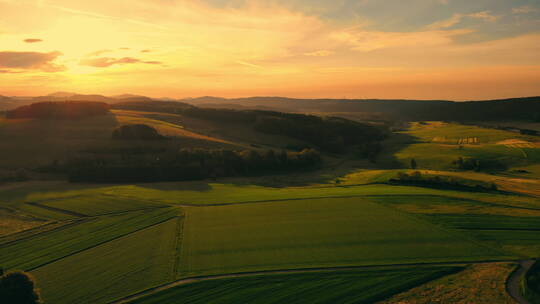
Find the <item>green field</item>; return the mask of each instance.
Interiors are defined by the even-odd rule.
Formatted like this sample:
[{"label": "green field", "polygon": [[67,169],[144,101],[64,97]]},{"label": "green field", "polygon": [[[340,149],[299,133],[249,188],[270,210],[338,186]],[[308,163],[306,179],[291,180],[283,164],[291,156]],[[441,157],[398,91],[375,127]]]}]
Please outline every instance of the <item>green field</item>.
[{"label": "green field", "polygon": [[191,276],[264,270],[357,265],[376,265],[431,262],[468,261],[508,258],[505,253],[475,243],[452,232],[443,230],[422,220],[362,199],[355,198],[318,199],[243,205],[187,208],[184,229],[184,238],[180,260],[181,266],[181,276],[187,277]]},{"label": "green field", "polygon": [[[35,181],[0,184],[0,266],[8,270],[19,269],[32,272],[47,303],[106,303],[166,284],[179,284],[133,303],[373,303],[449,273],[458,268],[436,264],[486,262],[540,257],[540,183],[537,179],[540,149],[533,147],[534,138],[510,132],[450,123],[413,123],[408,130],[396,135],[405,141],[399,144],[394,136],[390,138],[383,149],[384,155],[374,163],[356,159],[354,155],[325,155],[329,160],[321,170],[290,175],[280,175],[183,182],[132,184],[76,184],[60,181]],[[22,120],[0,123],[0,135],[8,136],[2,146],[5,155],[23,147],[13,159],[15,165],[34,154],[36,147],[44,146],[44,153],[34,157],[28,164],[45,164],[74,150],[106,147],[115,148],[136,143],[111,143],[110,131],[120,123],[145,121],[167,134],[218,145],[227,145],[225,138],[234,141],[234,127],[214,132],[209,124],[202,133],[192,133],[186,126],[196,126],[197,120],[181,122],[181,117],[118,111],[114,115],[88,120],[71,131],[74,122],[59,123]],[[423,175],[444,177],[450,181],[474,185],[462,191],[432,187],[398,186],[387,183],[400,172],[410,173],[417,170],[408,169],[411,158],[415,158]],[[458,171],[450,164],[459,157],[497,160],[507,165],[510,170],[497,172]],[[501,267],[488,268],[486,276],[494,275]],[[500,143],[508,140],[528,141],[520,144]],[[360,267],[354,270],[323,268]],[[497,272],[498,284],[506,276]],[[487,190],[475,189],[476,184],[484,185]],[[236,146],[244,147],[248,142],[238,141]],[[42,128],[46,139],[39,139]],[[476,264],[466,269],[483,268]],[[496,183],[497,191],[488,187]],[[472,271],[466,277],[474,280]],[[277,138],[263,137],[270,142]]]},{"label": "green field", "polygon": [[70,256],[32,271],[32,274],[42,283],[43,296],[46,303],[96,303],[107,303],[112,299],[128,295],[144,289],[158,285],[173,279],[177,237],[176,232],[178,219],[172,219],[167,221],[117,239]]},{"label": "green field", "polygon": [[134,304],[199,304],[213,303],[217,304],[238,303],[283,303],[372,303],[425,282],[462,269],[458,267],[416,267],[414,268],[392,269],[377,269],[354,271],[324,272],[292,274],[280,274],[211,280],[179,286],[132,302]]},{"label": "green field", "polygon": [[[396,152],[383,158],[391,158],[396,160],[405,168],[409,167],[410,160],[414,158],[417,162],[419,168],[437,170],[448,170],[455,166],[451,163],[460,157],[487,160],[492,160],[500,162],[511,168],[516,168],[526,169],[540,162],[540,148],[537,137],[522,135],[518,133],[469,125],[463,125],[452,123],[432,122],[412,123],[409,129],[402,134],[412,137],[409,143],[398,148]],[[511,144],[512,140],[524,143],[522,144]],[[533,177],[539,177],[532,169]],[[510,144],[505,143],[510,140]]]},{"label": "green field", "polygon": [[138,212],[119,215],[87,219],[81,222],[76,222],[71,225],[63,227],[11,243],[0,247],[0,264],[7,269],[17,269],[30,270],[70,255],[93,247],[127,234],[167,220],[177,216],[177,210],[163,209],[156,209],[158,210],[147,212]]}]

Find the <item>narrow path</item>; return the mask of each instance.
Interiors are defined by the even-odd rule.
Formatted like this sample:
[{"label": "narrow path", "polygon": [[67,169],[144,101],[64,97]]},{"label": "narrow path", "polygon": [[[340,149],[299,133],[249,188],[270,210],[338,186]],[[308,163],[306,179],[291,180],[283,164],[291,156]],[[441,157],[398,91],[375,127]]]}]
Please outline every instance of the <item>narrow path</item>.
[{"label": "narrow path", "polygon": [[526,272],[530,269],[533,264],[534,264],[535,260],[523,260],[519,262],[519,268],[512,273],[509,277],[506,283],[506,289],[509,294],[517,303],[522,304],[530,304],[528,300],[522,295],[521,288],[521,281]]},{"label": "narrow path", "polygon": [[[165,290],[179,286],[198,282],[211,280],[231,278],[237,278],[262,275],[302,273],[332,271],[338,271],[357,270],[384,267],[404,267],[427,266],[437,266],[462,265],[479,264],[501,262],[519,262],[515,260],[495,260],[491,261],[479,261],[457,262],[443,262],[403,264],[374,265],[364,266],[336,267],[322,267],[316,268],[294,269],[272,270],[237,273],[194,277],[182,279],[151,288],[122,298],[108,303],[111,304],[121,304],[128,303]],[[529,304],[527,301],[523,303]]]}]

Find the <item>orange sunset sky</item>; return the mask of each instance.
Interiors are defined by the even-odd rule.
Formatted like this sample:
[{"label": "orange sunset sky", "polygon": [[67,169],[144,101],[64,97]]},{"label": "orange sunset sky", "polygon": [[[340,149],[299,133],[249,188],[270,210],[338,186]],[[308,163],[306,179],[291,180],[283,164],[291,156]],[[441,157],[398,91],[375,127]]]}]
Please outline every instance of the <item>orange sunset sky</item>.
[{"label": "orange sunset sky", "polygon": [[460,100],[501,98],[540,95],[540,2],[520,0],[274,0],[267,1],[214,0],[0,0],[0,95],[43,95],[56,91],[66,91],[110,95],[128,93],[159,97],[193,97],[207,95],[230,97],[279,95],[292,97],[446,99]]}]

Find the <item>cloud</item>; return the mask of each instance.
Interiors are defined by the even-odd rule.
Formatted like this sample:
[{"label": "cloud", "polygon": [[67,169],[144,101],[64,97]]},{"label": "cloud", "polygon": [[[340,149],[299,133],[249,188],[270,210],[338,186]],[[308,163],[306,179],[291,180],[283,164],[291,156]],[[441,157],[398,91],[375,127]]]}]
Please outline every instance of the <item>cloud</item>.
[{"label": "cloud", "polygon": [[411,48],[422,48],[440,46],[446,46],[451,44],[454,37],[472,32],[469,30],[448,30],[444,31],[438,30],[432,30],[417,32],[391,32],[367,31],[361,30],[347,30],[333,34],[335,40],[339,41],[347,46],[351,49],[356,51],[369,52],[380,49]]},{"label": "cloud", "polygon": [[262,66],[251,63],[244,61],[239,60],[237,61],[236,62],[236,63],[249,67],[261,69],[263,68]]},{"label": "cloud", "polygon": [[152,51],[148,49],[143,49],[145,50],[141,50],[141,53],[148,53],[152,52]]},{"label": "cloud", "polygon": [[134,64],[138,63],[145,64],[154,64],[152,65],[163,64],[159,61],[144,61],[140,59],[131,57],[116,58],[106,57],[99,57],[97,58],[89,58],[81,60],[80,63],[82,65],[96,67],[109,67],[113,65],[120,64],[120,65],[127,64]]},{"label": "cloud", "polygon": [[104,49],[102,50],[95,51],[93,52],[88,54],[87,56],[97,56],[101,55],[105,53],[112,52],[112,50],[108,49]]},{"label": "cloud", "polygon": [[494,22],[498,20],[500,18],[497,16],[492,15],[490,11],[482,11],[480,12],[474,13],[466,15],[465,16],[467,17],[485,20],[485,21]]},{"label": "cloud", "polygon": [[30,39],[25,39],[24,42],[29,43],[36,43],[44,41],[42,39],[28,38]]},{"label": "cloud", "polygon": [[304,53],[305,57],[306,56],[323,57],[331,55],[335,53],[333,51],[325,50],[319,50],[317,51],[316,51]]},{"label": "cloud", "polygon": [[0,52],[0,68],[16,69],[31,70],[40,70],[46,72],[57,72],[65,70],[65,66],[56,64],[53,61],[63,54],[57,51],[48,53],[32,52],[18,52],[6,51],[4,52]]},{"label": "cloud", "polygon": [[497,21],[499,17],[492,15],[490,11],[483,11],[469,14],[455,14],[448,19],[438,21],[427,26],[427,29],[431,30],[435,30],[446,29],[458,24],[465,18],[469,18],[480,19],[486,21],[493,22]]},{"label": "cloud", "polygon": [[512,13],[515,14],[527,14],[538,11],[539,10],[533,7],[524,5],[524,6],[517,7],[512,9]]},{"label": "cloud", "polygon": [[21,71],[12,70],[4,69],[0,69],[0,74],[6,74],[21,73]]}]

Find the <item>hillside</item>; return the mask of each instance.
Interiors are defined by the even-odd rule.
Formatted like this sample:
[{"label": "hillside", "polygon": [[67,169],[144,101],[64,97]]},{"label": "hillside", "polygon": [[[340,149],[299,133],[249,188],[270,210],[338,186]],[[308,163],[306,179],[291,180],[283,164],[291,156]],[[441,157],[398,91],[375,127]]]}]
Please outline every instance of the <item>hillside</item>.
[{"label": "hillside", "polygon": [[458,102],[435,100],[393,100],[329,99],[297,99],[278,97],[258,97],[231,99],[227,99],[211,97],[200,97],[202,98],[184,99],[179,101],[199,106],[217,107],[245,107],[256,109],[263,107],[282,111],[312,113],[329,113],[340,112],[362,114],[377,118],[415,121],[416,120],[446,120],[467,121],[480,120],[478,121],[519,120],[539,121],[540,117],[540,97],[517,98],[496,100]]}]

